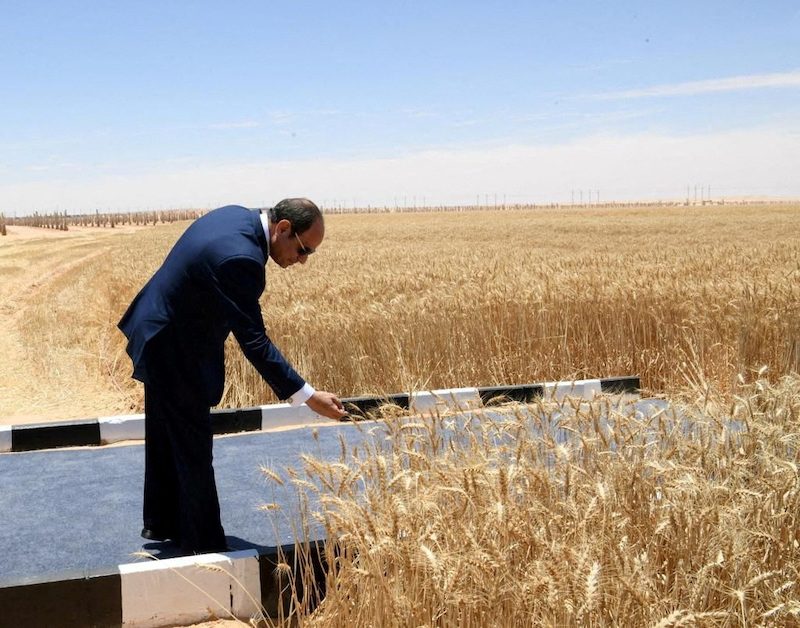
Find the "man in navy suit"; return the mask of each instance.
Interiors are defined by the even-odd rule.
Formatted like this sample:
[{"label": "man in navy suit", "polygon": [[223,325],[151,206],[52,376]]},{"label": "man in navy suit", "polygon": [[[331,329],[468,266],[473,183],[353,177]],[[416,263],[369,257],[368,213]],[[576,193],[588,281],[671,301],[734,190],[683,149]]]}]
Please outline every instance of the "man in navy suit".
[{"label": "man in navy suit", "polygon": [[282,268],[307,261],[324,239],[324,221],[319,208],[307,199],[285,199],[265,212],[230,205],[212,211],[195,221],[181,236],[160,267],[135,298],[118,325],[128,339],[127,349],[134,366],[133,377],[145,383],[145,474],[142,537],[154,540],[173,539],[187,552],[201,553],[226,550],[227,546],[222,525],[212,462],[212,435],[210,408],[221,400],[224,382],[224,343],[231,331],[248,359],[280,399],[289,400],[294,405],[306,404],[316,413],[335,420],[346,416],[340,401],[334,394],[314,390],[291,366],[267,336],[258,302],[266,283],[265,267],[269,257]]}]

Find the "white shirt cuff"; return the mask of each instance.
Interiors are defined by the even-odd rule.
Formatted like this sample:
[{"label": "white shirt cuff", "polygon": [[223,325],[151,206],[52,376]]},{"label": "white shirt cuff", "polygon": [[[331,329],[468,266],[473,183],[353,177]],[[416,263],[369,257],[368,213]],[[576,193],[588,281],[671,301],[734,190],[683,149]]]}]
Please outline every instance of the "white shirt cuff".
[{"label": "white shirt cuff", "polygon": [[316,392],[314,388],[306,382],[303,387],[289,398],[290,406],[295,407],[302,405],[306,401]]}]

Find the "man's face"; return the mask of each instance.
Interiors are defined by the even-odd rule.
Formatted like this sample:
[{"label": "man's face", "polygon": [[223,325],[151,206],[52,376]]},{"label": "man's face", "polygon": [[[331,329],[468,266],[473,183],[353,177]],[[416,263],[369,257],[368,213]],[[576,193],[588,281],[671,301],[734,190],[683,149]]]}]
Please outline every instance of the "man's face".
[{"label": "man's face", "polygon": [[304,264],[308,258],[320,245],[324,238],[324,226],[321,220],[316,220],[311,227],[301,234],[295,233],[289,220],[280,220],[271,231],[270,244],[270,256],[281,268],[286,268],[298,262]]}]

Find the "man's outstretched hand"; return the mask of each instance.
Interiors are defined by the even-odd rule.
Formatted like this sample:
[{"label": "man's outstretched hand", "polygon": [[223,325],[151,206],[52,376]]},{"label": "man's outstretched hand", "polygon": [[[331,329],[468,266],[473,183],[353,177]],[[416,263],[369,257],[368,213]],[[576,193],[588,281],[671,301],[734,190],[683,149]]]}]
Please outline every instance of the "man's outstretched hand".
[{"label": "man's outstretched hand", "polygon": [[344,419],[349,415],[344,410],[343,404],[334,394],[323,391],[316,391],[305,403],[312,411],[325,417],[339,421]]}]

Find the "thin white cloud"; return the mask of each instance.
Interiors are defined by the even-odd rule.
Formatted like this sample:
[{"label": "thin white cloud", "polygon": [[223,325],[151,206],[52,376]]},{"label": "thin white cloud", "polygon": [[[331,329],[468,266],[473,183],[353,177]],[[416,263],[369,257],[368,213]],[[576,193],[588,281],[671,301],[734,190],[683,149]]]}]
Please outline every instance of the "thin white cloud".
[{"label": "thin white cloud", "polygon": [[800,87],[800,69],[790,72],[753,75],[746,75],[733,77],[659,85],[647,88],[620,91],[594,95],[600,99],[624,99],[671,96],[697,95],[707,93],[736,91],[772,88],[785,88]]}]

